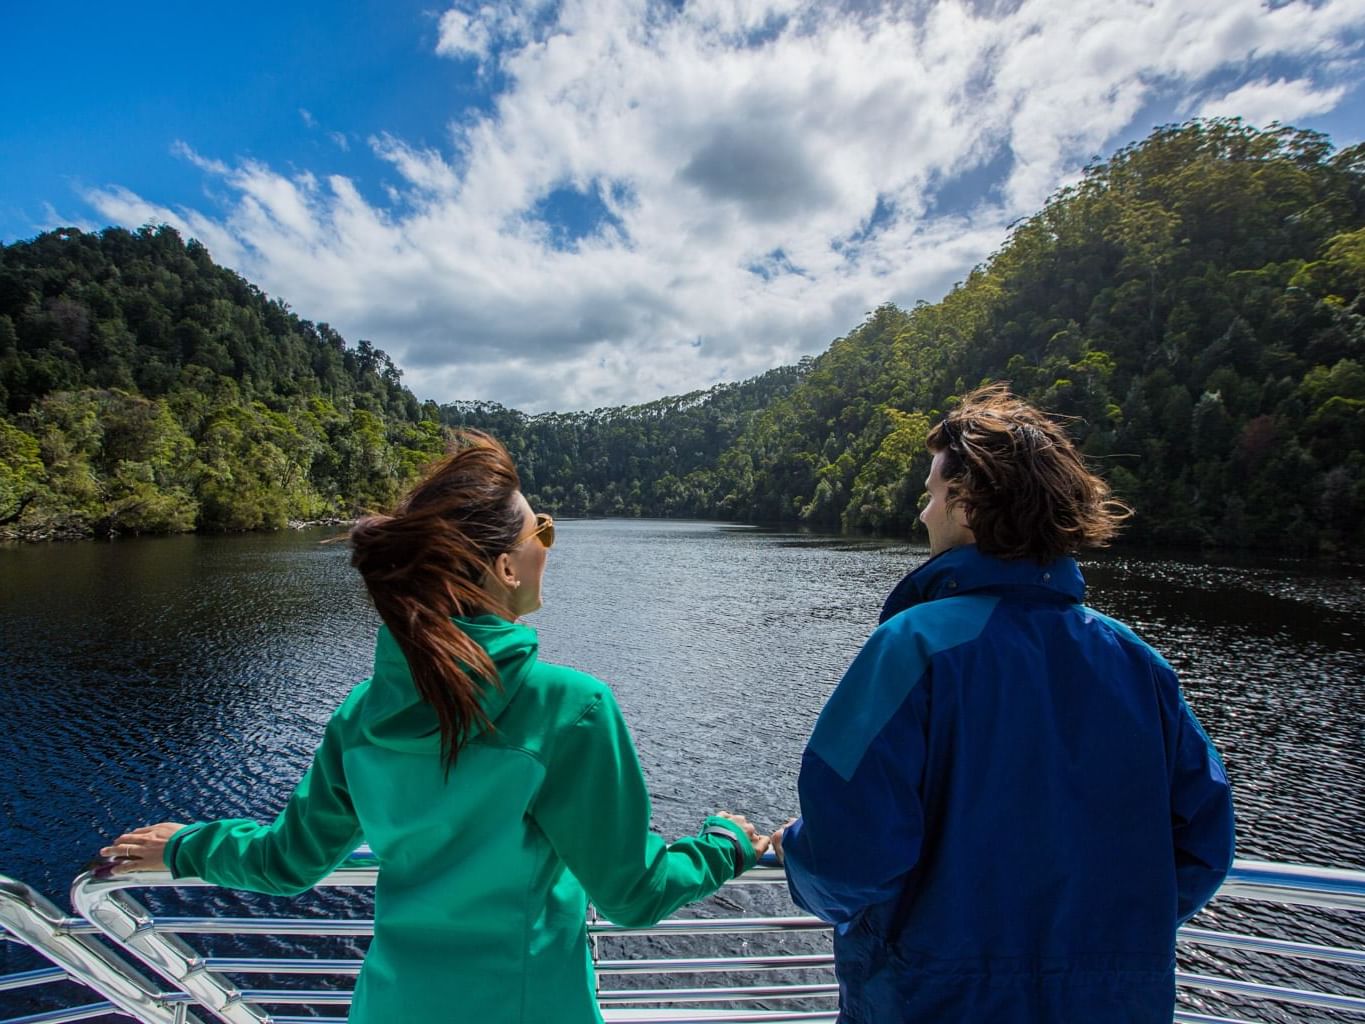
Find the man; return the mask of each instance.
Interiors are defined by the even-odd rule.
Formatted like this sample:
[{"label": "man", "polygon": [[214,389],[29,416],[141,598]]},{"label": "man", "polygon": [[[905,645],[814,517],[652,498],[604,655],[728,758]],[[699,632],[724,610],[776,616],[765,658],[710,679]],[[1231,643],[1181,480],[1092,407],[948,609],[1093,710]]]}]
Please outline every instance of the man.
[{"label": "man", "polygon": [[1213,895],[1232,863],[1233,808],[1222,762],[1183,699],[1172,667],[1125,626],[1086,607],[1074,552],[1107,543],[1130,511],[1112,498],[1059,426],[997,385],[973,392],[931,431],[927,443],[933,457],[921,519],[929,531],[931,558],[894,588],[875,630],[823,709],[803,757],[799,785],[802,816],[774,836],[795,902],[835,926],[835,957],[841,996],[840,1024],[1015,1022],[1169,1024],[1173,1016],[1175,931]]}]

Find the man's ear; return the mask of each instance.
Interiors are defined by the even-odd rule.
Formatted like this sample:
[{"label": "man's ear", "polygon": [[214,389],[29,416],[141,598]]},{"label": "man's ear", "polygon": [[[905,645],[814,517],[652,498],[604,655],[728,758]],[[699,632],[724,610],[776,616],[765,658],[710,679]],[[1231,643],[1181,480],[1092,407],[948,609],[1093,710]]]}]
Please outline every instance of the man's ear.
[{"label": "man's ear", "polygon": [[970,509],[966,502],[960,499],[949,502],[947,513],[954,524],[964,529],[970,529],[969,519]]}]

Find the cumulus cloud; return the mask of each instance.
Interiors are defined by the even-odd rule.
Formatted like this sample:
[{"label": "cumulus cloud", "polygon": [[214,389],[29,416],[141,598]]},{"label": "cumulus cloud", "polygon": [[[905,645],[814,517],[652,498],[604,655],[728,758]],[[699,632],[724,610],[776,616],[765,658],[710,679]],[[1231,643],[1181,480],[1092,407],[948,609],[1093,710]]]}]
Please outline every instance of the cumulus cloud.
[{"label": "cumulus cloud", "polygon": [[481,62],[493,56],[494,52],[510,44],[523,44],[538,34],[553,31],[553,20],[547,18],[555,6],[553,0],[505,0],[501,2],[479,4],[461,3],[446,11],[439,20],[436,52],[441,55],[461,59],[473,58]]},{"label": "cumulus cloud", "polygon": [[484,58],[489,54],[492,41],[486,18],[476,11],[472,13],[452,8],[443,14],[439,23],[439,32],[436,51],[444,56]]},{"label": "cumulus cloud", "polygon": [[[1345,81],[1360,72],[1365,0],[1291,0],[1272,9],[1253,0],[1208,4],[1170,0],[1116,0],[1099,8],[1063,0],[835,5],[821,0],[697,0],[682,6],[652,0],[566,0],[562,2],[462,4],[441,15],[436,53],[474,64],[494,94],[485,110],[453,114],[448,141],[434,149],[388,133],[368,142],[391,175],[377,204],[351,179],[183,154],[226,190],[228,205],[211,213],[162,209],[118,187],[89,194],[101,214],[126,223],[165,218],[294,308],[389,350],[420,397],[488,397],[528,409],[575,408],[642,400],[753,374],[822,349],[882,301],[935,300],[1003,241],[1011,222],[1032,212],[1093,156],[1152,127],[1133,123],[1143,110],[1196,104],[1254,60],[1304,63],[1294,78],[1228,86],[1206,109],[1286,120],[1329,109],[1346,95]],[[601,208],[574,231],[546,223],[556,200],[577,195]],[[944,204],[955,182],[971,182],[978,193]],[[1330,65],[1337,81],[1309,80]]]}]

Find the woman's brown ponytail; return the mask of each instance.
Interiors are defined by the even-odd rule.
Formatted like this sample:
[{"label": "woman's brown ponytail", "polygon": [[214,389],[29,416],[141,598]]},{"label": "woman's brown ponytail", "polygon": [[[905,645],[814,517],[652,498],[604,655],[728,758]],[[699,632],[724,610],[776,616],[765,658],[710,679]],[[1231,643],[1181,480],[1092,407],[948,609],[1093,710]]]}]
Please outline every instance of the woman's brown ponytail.
[{"label": "woman's brown ponytail", "polygon": [[465,742],[479,729],[490,726],[479,700],[482,685],[500,685],[497,671],[485,652],[451,621],[452,617],[487,613],[508,614],[504,603],[481,586],[497,556],[514,546],[522,532],[523,516],[513,499],[520,488],[519,477],[506,449],[491,436],[472,430],[460,435],[457,450],[434,465],[390,516],[376,515],[359,520],[350,532],[353,566],[361,573],[378,613],[405,655],[421,698],[436,710],[442,739],[443,759],[448,773]]}]

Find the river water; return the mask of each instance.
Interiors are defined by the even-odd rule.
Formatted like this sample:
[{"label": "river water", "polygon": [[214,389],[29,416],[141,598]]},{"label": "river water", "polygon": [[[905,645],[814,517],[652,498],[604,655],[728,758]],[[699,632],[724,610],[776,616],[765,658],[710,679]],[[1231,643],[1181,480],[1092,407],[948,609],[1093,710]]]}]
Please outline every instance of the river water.
[{"label": "river water", "polygon": [[[321,544],[334,529],[264,535],[164,538],[0,548],[0,872],[22,879],[64,906],[66,886],[106,836],[137,823],[225,816],[272,816],[307,766],[330,712],[369,669],[376,619],[342,544]],[[928,553],[923,546],[691,522],[606,520],[564,522],[546,568],[545,607],[528,621],[540,631],[541,657],[589,671],[610,683],[631,725],[653,794],[656,826],[668,836],[694,832],[702,816],[717,807],[741,810],[766,829],[793,814],[799,753],[826,696],[874,624],[885,592]],[[1293,560],[1205,560],[1193,556],[1117,553],[1084,560],[1090,604],[1131,624],[1180,670],[1187,698],[1224,755],[1236,791],[1240,856],[1363,868],[1365,857],[1365,567]],[[1324,937],[1361,946],[1360,923],[1328,918]],[[33,966],[26,952],[0,943],[0,974]],[[0,993],[0,1018],[38,1006]],[[1262,1020],[1291,1020],[1258,1008]]]}]

